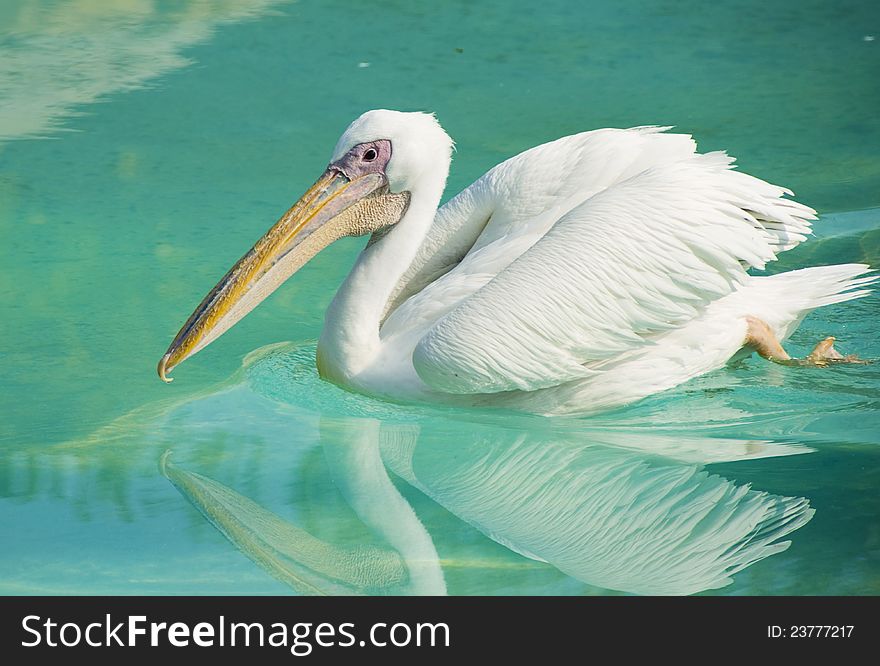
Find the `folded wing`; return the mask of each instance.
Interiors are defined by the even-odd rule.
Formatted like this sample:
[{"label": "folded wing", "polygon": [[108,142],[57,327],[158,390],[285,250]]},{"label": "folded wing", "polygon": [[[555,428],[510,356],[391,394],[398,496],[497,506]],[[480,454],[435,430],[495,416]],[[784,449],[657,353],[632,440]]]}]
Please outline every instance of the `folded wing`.
[{"label": "folded wing", "polygon": [[696,154],[690,137],[662,133],[658,128],[588,132],[540,146],[498,166],[444,207],[420,255],[399,286],[394,308],[382,329],[383,337],[398,334],[406,328],[420,336],[412,357],[417,373],[431,388],[452,393],[480,393],[537,389],[579,379],[601,371],[604,361],[642,350],[659,336],[699,315],[709,303],[736,290],[751,266],[758,268],[806,238],[815,211],[784,197],[788,191],[732,169],[733,159],[722,153]]}]

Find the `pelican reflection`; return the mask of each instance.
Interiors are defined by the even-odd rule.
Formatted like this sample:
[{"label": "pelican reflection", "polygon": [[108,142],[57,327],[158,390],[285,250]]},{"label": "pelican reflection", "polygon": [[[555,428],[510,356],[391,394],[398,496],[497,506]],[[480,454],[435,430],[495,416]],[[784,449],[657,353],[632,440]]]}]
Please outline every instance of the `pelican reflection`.
[{"label": "pelican reflection", "polygon": [[444,569],[450,565],[439,557],[436,549],[450,529],[435,528],[432,536],[395,484],[404,481],[450,512],[444,520],[461,520],[522,557],[550,565],[570,577],[599,588],[639,594],[681,595],[725,587],[740,571],[789,547],[787,537],[811,520],[814,512],[806,498],[769,494],[706,471],[703,464],[803,453],[809,448],[763,441],[682,437],[675,434],[551,428],[529,431],[476,422],[465,428],[438,420],[393,424],[370,418],[322,419],[319,435],[331,478],[358,519],[375,538],[375,544],[339,543],[345,536],[320,521],[306,531],[222,484],[166,460],[162,470],[175,485],[242,553],[299,592],[331,594],[445,594]]}]

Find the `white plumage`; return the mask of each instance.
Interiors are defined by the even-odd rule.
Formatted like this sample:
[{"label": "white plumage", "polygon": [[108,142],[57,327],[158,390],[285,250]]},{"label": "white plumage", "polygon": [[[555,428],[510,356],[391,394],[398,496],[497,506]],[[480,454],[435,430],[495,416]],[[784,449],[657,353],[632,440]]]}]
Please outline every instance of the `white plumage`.
[{"label": "white plumage", "polygon": [[807,238],[815,211],[784,196],[791,192],[733,169],[733,159],[721,152],[698,154],[692,137],[667,132],[668,128],[603,129],[566,137],[527,151],[498,165],[437,211],[450,162],[451,141],[431,116],[374,110],[359,118],[340,139],[334,159],[365,140],[390,139],[394,151],[387,173],[392,191],[409,190],[412,202],[400,222],[367,247],[329,309],[317,356],[322,375],[351,388],[392,398],[502,405],[544,413],[586,413],[625,404],[723,365],[746,341],[746,316],[761,316],[783,340],[812,308],[864,295],[866,266],[855,264],[818,268],[768,277],[752,277],[746,270],[760,267]]}]

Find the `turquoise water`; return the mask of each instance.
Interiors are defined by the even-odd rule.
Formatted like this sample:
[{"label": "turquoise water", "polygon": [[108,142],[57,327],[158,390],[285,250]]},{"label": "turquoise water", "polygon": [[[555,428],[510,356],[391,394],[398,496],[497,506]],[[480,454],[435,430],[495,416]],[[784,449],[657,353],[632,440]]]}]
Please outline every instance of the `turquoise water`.
[{"label": "turquoise water", "polygon": [[[324,252],[232,331],[178,370],[172,386],[155,379],[155,362],[201,296],[323,169],[339,133],[359,112],[376,107],[433,110],[458,144],[448,191],[453,194],[495,163],[539,142],[592,127],[670,124],[695,135],[703,150],[727,148],[749,173],[789,186],[822,214],[815,239],[784,256],[771,270],[853,261],[880,264],[880,14],[877,3],[762,2],[498,3],[210,2],[8,0],[0,4],[0,312],[0,414],[0,593],[350,593],[553,594],[673,593],[760,594],[880,594],[880,364],[814,369],[778,367],[753,357],[622,410],[581,420],[392,405],[347,393],[316,378],[313,356],[324,310],[364,240],[349,238]],[[830,333],[844,351],[880,360],[876,326],[880,296],[815,311],[790,341],[796,356]],[[772,539],[793,542],[779,553]]]}]

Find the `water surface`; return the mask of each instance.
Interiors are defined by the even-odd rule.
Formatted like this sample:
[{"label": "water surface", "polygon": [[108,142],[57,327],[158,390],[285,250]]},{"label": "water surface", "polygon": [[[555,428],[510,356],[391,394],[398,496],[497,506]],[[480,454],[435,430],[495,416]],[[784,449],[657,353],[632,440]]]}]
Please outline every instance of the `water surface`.
[{"label": "water surface", "polygon": [[[503,158],[543,141],[592,127],[669,124],[694,135],[704,150],[727,148],[748,172],[789,187],[821,213],[816,239],[784,256],[771,270],[853,261],[880,264],[880,10],[870,2],[602,3],[498,3],[210,2],[13,0],[0,6],[0,305],[4,322],[0,332],[0,536],[0,593],[293,593],[608,594],[613,593],[880,594],[879,365],[814,370],[785,368],[750,359],[624,409],[581,420],[392,405],[344,392],[317,379],[312,358],[324,310],[364,241],[348,239],[324,252],[241,324],[183,367],[170,387],[155,379],[154,365],[183,319],[217,278],[320,173],[340,132],[358,113],[376,107],[434,111],[458,144],[447,192],[454,193]],[[877,359],[877,295],[814,312],[791,340],[791,352],[801,355],[824,335],[837,335],[842,350]]]}]

